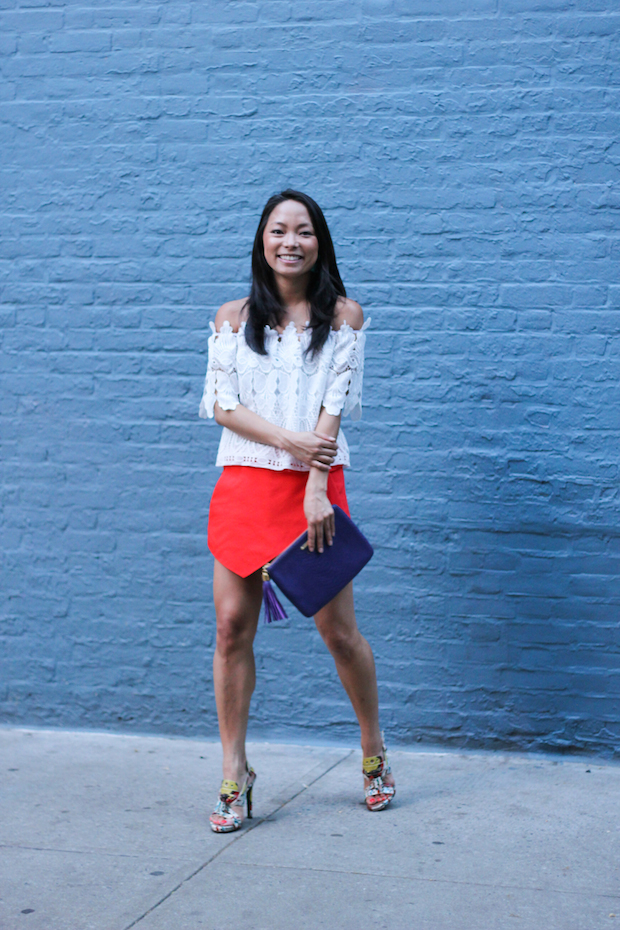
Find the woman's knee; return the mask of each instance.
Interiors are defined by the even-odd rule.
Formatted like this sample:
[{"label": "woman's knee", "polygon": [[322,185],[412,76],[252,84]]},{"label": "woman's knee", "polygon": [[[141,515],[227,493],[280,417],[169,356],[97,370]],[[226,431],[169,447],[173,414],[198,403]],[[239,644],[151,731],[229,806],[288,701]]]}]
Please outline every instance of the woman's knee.
[{"label": "woman's knee", "polygon": [[345,663],[350,662],[360,647],[361,641],[361,636],[357,628],[340,628],[327,625],[324,627],[319,627],[319,631],[328,649],[335,660]]},{"label": "woman's knee", "polygon": [[253,619],[243,607],[233,603],[219,605],[216,611],[217,624],[216,633],[216,647],[219,655],[228,656],[248,648],[253,642],[256,624]]}]

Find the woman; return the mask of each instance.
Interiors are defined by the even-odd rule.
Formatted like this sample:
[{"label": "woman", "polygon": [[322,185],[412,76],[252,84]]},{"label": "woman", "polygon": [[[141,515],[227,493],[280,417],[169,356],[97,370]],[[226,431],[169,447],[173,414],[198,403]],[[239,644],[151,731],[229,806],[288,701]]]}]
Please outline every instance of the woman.
[{"label": "woman", "polygon": [[[334,532],[334,502],[348,513],[343,470],[350,463],[347,443],[339,429],[343,411],[359,418],[364,337],[361,306],[346,297],[327,224],[319,206],[305,194],[288,190],[269,199],[260,220],[252,251],[252,283],[250,297],[225,303],[218,311],[209,344],[209,362],[200,416],[213,417],[224,427],[216,464],[224,466],[212,497],[209,518],[209,547],[215,558],[214,592],[217,626],[214,679],[220,733],[223,749],[223,780],[218,801],[209,821],[214,832],[230,832],[241,827],[245,809],[250,817],[252,789],[256,776],[246,760],[245,742],[250,702],[255,683],[253,644],[261,606],[262,588],[261,569],[307,528],[309,549],[321,551],[332,543]],[[361,729],[366,802],[370,810],[384,809],[394,797],[394,782],[386,758],[379,724],[376,676],[372,650],[357,628],[351,583],[315,616],[316,625],[335,662],[339,677],[351,701]]]}]

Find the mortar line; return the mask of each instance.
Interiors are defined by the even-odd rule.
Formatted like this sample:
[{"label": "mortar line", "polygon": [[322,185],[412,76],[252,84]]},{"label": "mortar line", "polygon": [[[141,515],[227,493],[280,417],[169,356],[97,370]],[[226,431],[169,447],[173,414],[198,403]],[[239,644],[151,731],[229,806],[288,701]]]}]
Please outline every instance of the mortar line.
[{"label": "mortar line", "polygon": [[298,797],[319,780],[351,756],[355,750],[351,750],[307,783],[303,783],[301,788],[264,816],[254,822],[249,824],[247,828],[235,835],[230,841],[179,883],[146,911],[122,929],[129,930],[134,927],[163,903],[174,895],[182,886],[190,881],[201,872],[224,852],[230,848],[234,843],[242,841],[251,831],[255,829]]}]

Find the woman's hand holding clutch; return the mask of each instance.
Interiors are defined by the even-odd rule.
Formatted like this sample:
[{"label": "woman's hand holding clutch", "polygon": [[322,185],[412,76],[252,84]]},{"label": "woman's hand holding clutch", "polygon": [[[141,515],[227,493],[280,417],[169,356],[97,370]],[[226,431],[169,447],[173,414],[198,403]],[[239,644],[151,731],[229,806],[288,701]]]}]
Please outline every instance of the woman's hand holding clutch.
[{"label": "woman's hand holding clutch", "polygon": [[312,552],[316,549],[322,554],[325,545],[331,546],[335,531],[335,520],[333,508],[328,498],[326,488],[327,483],[325,474],[313,468],[309,475],[304,500],[304,511],[308,524],[308,549]]}]

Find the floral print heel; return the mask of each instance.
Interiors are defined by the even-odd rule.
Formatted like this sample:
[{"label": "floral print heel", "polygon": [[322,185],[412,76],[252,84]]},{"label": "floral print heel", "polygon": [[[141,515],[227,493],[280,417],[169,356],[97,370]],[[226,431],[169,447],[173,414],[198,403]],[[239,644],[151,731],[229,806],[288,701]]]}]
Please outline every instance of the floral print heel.
[{"label": "floral print heel", "polygon": [[384,780],[385,776],[391,774],[391,769],[388,762],[386,748],[384,744],[382,755],[363,758],[362,769],[365,778],[369,779],[369,784],[364,788],[366,805],[370,811],[379,811],[385,809],[390,803],[395,795],[395,786],[386,784]]},{"label": "floral print heel", "polygon": [[252,790],[256,777],[256,772],[246,764],[246,776],[241,790],[237,782],[224,779],[221,784],[218,801],[209,819],[211,830],[217,833],[233,832],[241,828],[243,820],[235,808],[242,808],[247,802],[247,819],[252,819]]}]

